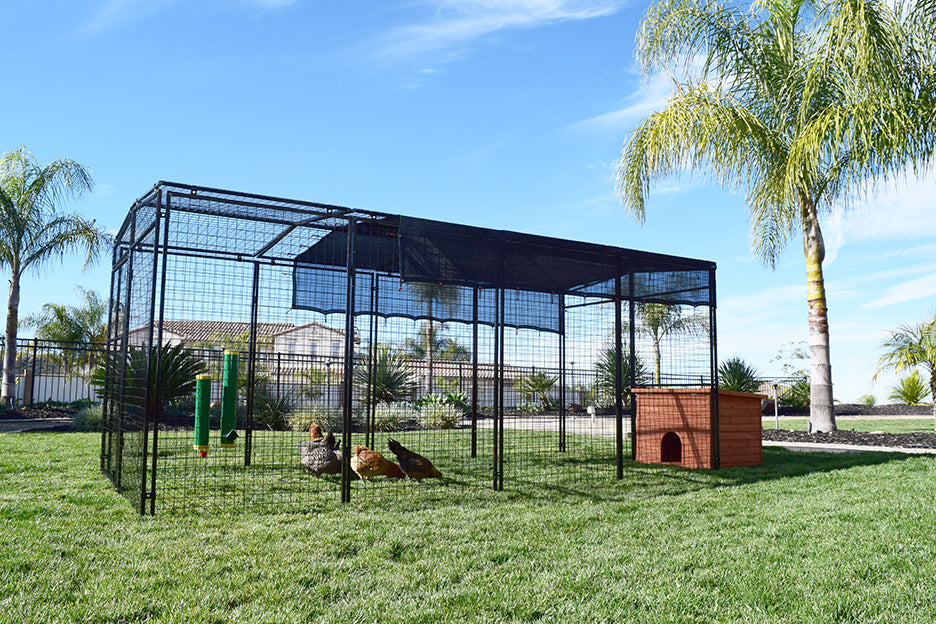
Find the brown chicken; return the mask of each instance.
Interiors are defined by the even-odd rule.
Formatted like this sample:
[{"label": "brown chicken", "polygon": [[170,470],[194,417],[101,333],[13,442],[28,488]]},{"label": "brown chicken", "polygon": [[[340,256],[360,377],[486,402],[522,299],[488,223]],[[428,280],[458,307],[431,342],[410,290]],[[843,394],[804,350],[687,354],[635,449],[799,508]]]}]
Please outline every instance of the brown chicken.
[{"label": "brown chicken", "polygon": [[400,469],[409,478],[418,481],[427,478],[443,478],[442,473],[434,467],[430,460],[414,452],[407,449],[400,443],[392,439],[388,439],[388,444],[390,451],[394,453],[398,460]]},{"label": "brown chicken", "polygon": [[389,478],[397,478],[402,479],[406,476],[397,464],[384,458],[380,453],[363,446],[354,446],[350,461],[350,465],[353,471],[366,483],[366,480],[375,476],[385,475]]},{"label": "brown chicken", "polygon": [[323,439],[322,431],[319,425],[318,426],[315,422],[311,422],[309,430],[309,442],[315,442],[322,441]]}]

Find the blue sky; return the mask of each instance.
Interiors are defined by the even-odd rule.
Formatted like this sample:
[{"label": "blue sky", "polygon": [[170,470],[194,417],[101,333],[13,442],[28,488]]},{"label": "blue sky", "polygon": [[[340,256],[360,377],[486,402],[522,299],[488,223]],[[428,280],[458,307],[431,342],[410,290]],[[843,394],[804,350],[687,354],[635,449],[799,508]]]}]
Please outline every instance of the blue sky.
[{"label": "blue sky", "polygon": [[[5,0],[0,11],[6,29],[0,44],[4,93],[0,100],[0,152],[24,144],[42,163],[68,156],[93,170],[96,193],[70,205],[112,230],[120,225],[130,204],[160,179],[309,200],[714,260],[718,265],[719,357],[741,356],[767,374],[779,374],[779,364],[770,361],[782,345],[806,339],[805,268],[798,234],[773,272],[751,257],[744,201],[691,175],[662,181],[651,188],[646,225],[641,228],[621,209],[614,195],[614,166],[629,129],[664,102],[670,86],[665,79],[641,79],[633,55],[635,32],[648,3],[610,0],[425,0],[337,3],[306,0]],[[833,209],[824,222],[835,398],[849,402],[870,390],[883,402],[893,378],[885,376],[872,385],[879,342],[897,324],[918,322],[936,312],[936,225],[933,175],[883,187],[872,199],[855,201],[847,214]],[[28,280],[23,286],[21,314],[36,312],[46,302],[75,303],[75,284],[107,294],[110,273],[106,262],[84,273],[72,259]]]}]

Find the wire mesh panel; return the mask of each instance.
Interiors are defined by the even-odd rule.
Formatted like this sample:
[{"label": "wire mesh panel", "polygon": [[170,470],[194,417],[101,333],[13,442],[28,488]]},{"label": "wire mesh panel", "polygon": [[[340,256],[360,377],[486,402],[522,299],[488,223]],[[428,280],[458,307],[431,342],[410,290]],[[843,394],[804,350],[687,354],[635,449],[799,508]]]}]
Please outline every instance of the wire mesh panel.
[{"label": "wire mesh panel", "polygon": [[456,487],[502,489],[546,484],[578,487],[592,479],[618,479],[631,453],[632,387],[714,384],[714,326],[711,264],[701,261],[213,189],[160,182],[133,206],[115,247],[101,467],[143,512],[179,510],[310,509],[323,502],[450,496]]}]

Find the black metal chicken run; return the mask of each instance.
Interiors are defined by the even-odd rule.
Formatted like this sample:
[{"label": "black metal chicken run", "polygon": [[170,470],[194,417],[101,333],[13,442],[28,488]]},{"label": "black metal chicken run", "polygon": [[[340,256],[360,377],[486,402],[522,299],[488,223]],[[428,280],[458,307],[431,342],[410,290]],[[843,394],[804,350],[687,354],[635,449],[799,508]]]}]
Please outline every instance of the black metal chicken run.
[{"label": "black metal chicken run", "polygon": [[[620,478],[634,451],[631,389],[640,386],[712,386],[716,376],[715,266],[712,262],[308,202],[161,181],[132,205],[114,244],[101,469],[143,514],[161,510],[263,505],[306,508],[318,496],[380,495],[397,485],[378,477],[367,487],[350,468],[353,448],[362,445],[385,453],[385,431],[434,460],[444,474],[459,474],[459,481],[503,489],[505,477],[523,480],[536,461],[536,480],[575,478],[564,457],[608,467],[608,478]],[[195,374],[211,374],[214,404],[220,403],[221,360],[224,350],[240,352],[235,448],[217,447],[218,405],[211,409],[211,446],[205,458],[192,449]],[[341,475],[319,478],[303,472],[296,449],[308,436],[312,421],[336,435],[343,454]]]}]

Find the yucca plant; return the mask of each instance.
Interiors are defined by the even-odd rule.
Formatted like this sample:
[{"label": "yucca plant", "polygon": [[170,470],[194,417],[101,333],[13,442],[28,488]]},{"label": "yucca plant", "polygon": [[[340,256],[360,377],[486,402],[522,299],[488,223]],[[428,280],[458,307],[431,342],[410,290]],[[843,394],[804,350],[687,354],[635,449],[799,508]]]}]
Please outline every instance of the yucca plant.
[{"label": "yucca plant", "polygon": [[[194,394],[197,375],[206,373],[206,363],[181,344],[171,346],[163,345],[150,350],[134,346],[128,350],[125,360],[118,355],[109,354],[104,364],[98,366],[91,378],[91,384],[100,387],[109,400],[116,401],[122,397],[123,401],[142,406],[146,400],[146,390],[149,389],[149,401],[146,408],[156,408],[157,378],[160,402],[159,411],[163,410],[170,401]],[[159,366],[158,375],[156,369],[157,361]],[[108,383],[105,388],[105,375]]]},{"label": "yucca plant", "polygon": [[[599,357],[595,365],[597,374],[597,390],[595,398],[597,404],[602,407],[614,406],[615,402],[615,378],[617,370],[617,365],[614,347],[609,347],[600,352]],[[623,398],[623,404],[627,407],[630,388],[630,361],[625,349],[620,362],[622,370],[621,370]],[[634,378],[637,385],[641,384],[648,380],[649,373],[640,358],[635,357]]]},{"label": "yucca plant", "polygon": [[407,366],[405,357],[387,345],[378,344],[374,350],[372,359],[370,351],[364,353],[354,371],[354,382],[355,390],[364,403],[388,403],[409,398],[416,389],[416,379]]},{"label": "yucca plant", "polygon": [[758,392],[762,383],[758,371],[752,366],[748,364],[740,357],[732,357],[721,364],[718,370],[719,378],[719,388],[723,390],[742,392],[754,393]]}]

